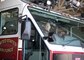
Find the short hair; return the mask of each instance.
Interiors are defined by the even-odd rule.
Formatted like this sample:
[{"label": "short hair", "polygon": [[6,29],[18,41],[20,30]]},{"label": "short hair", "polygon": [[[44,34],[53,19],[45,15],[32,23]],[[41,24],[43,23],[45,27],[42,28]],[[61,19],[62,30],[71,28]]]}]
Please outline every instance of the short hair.
[{"label": "short hair", "polygon": [[57,27],[56,29],[56,33],[65,32],[67,35],[67,32],[65,28],[61,27]]},{"label": "short hair", "polygon": [[51,27],[50,23],[46,23],[45,28],[45,29],[49,31]]}]

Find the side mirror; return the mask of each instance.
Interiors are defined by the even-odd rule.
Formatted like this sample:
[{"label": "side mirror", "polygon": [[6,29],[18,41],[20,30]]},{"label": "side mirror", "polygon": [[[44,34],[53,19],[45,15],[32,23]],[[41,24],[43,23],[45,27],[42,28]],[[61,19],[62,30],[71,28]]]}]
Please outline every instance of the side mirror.
[{"label": "side mirror", "polygon": [[49,42],[53,42],[52,36],[54,32],[50,32],[47,37],[43,37],[43,39],[45,39],[46,41],[46,38]]},{"label": "side mirror", "polygon": [[29,40],[30,39],[31,31],[31,23],[29,19],[30,18],[26,18],[23,22],[22,20],[21,27],[21,36],[22,40]]},{"label": "side mirror", "polygon": [[51,42],[53,42],[52,36],[54,32],[50,32],[49,35],[48,41]]}]

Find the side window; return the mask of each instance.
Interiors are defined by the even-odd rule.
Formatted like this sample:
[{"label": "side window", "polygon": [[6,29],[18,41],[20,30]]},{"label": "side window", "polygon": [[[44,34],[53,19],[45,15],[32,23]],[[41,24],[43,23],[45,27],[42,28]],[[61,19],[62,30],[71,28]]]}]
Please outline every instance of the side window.
[{"label": "side window", "polygon": [[0,14],[0,35],[5,35],[16,34],[18,29],[18,8],[14,8],[16,9],[6,10],[8,11],[2,11]]}]

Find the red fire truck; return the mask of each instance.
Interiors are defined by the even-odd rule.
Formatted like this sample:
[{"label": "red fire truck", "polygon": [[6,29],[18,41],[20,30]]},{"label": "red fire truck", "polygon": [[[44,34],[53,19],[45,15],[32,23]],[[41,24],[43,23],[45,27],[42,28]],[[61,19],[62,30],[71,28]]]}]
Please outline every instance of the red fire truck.
[{"label": "red fire truck", "polygon": [[[78,18],[71,16],[65,16],[57,12],[52,11],[42,8],[37,5],[30,4],[31,2],[32,1],[23,0],[25,1],[15,0],[1,0],[0,3],[0,60],[84,60],[84,21]],[[61,37],[57,35],[59,34],[57,33],[61,33],[59,29],[61,29],[61,28],[66,32],[66,36]]]}]

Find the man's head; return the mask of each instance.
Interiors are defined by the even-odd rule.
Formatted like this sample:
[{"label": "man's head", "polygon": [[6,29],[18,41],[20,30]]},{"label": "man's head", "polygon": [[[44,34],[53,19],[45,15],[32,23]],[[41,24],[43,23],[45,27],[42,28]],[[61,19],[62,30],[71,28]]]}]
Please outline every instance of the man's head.
[{"label": "man's head", "polygon": [[67,34],[67,31],[63,28],[57,28],[56,31],[58,35],[58,36],[63,37]]},{"label": "man's head", "polygon": [[49,31],[51,27],[50,23],[46,23],[45,27],[46,31]]}]

